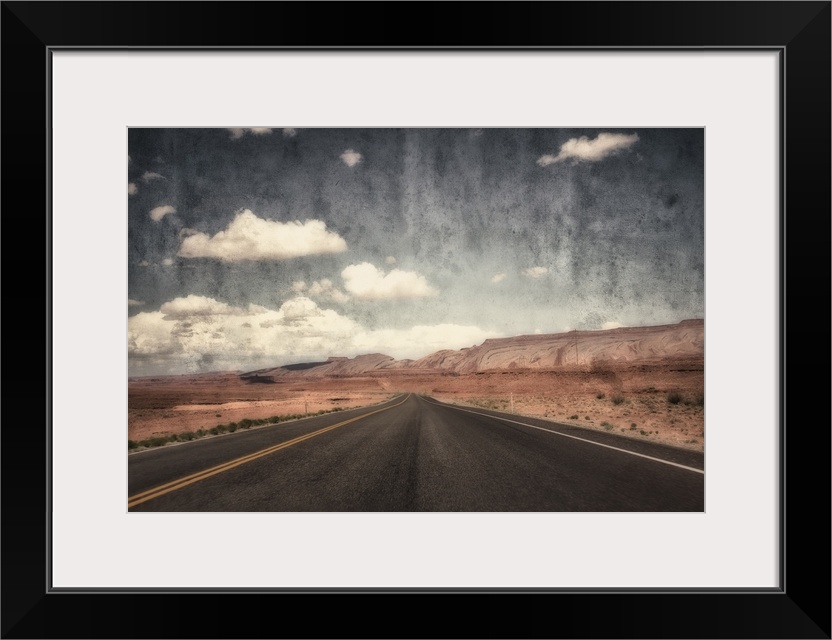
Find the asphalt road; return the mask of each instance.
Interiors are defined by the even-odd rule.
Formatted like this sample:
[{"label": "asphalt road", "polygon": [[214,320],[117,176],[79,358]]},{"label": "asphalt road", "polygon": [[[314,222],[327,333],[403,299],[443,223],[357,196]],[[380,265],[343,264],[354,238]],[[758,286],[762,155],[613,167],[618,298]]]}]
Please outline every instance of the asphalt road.
[{"label": "asphalt road", "polygon": [[410,394],[381,405],[332,414],[131,454],[128,458],[128,507],[130,511],[230,511],[395,512],[400,511],[557,512],[704,511],[704,465],[703,454],[543,420],[477,409],[460,408]]}]

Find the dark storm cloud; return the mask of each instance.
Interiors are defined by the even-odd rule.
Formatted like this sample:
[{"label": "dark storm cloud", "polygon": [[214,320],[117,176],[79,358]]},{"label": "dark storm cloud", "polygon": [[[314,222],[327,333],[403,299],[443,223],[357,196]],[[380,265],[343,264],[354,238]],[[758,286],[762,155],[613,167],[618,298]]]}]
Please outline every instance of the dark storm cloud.
[{"label": "dark storm cloud", "polygon": [[[704,303],[704,135],[701,129],[280,129],[133,129],[129,130],[128,199],[129,298],[145,302],[128,310],[149,322],[152,309],[192,294],[244,309],[252,303],[275,311],[302,292],[321,307],[373,330],[408,330],[414,326],[465,325],[505,335],[559,331],[566,327],[595,328],[608,321],[636,326],[702,316]],[[413,300],[402,297],[406,287],[433,293]],[[234,222],[245,210],[247,226]]]}]

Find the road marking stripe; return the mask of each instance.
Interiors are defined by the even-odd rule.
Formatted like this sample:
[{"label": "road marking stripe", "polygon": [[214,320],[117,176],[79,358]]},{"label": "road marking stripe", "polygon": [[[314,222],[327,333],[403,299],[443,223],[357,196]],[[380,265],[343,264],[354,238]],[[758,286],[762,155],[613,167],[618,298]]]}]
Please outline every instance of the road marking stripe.
[{"label": "road marking stripe", "polygon": [[566,434],[546,428],[492,415],[465,409],[452,405],[433,402],[422,397],[427,402],[436,406],[440,406],[454,409],[462,411],[528,427],[556,435],[581,441],[640,457],[699,473],[704,475],[704,470],[699,469],[625,449],[601,443],[572,435]]},{"label": "road marking stripe", "polygon": [[397,407],[404,403],[409,398],[409,394],[399,403],[358,416],[293,439],[241,457],[167,483],[134,495],[128,498],[128,509],[160,496],[249,462],[322,434],[371,415]]}]

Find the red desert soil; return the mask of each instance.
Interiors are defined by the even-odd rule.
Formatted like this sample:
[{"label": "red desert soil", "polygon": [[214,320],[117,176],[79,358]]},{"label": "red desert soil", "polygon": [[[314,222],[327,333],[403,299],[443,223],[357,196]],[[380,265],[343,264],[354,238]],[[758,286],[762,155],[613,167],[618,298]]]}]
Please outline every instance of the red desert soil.
[{"label": "red desert soil", "polygon": [[195,430],[241,420],[367,405],[380,402],[399,392],[416,392],[449,402],[538,417],[697,450],[704,449],[704,323],[700,320],[671,325],[490,340],[469,349],[438,352],[417,361],[397,361],[380,353],[349,359],[337,357],[311,367],[264,369],[241,378],[238,373],[224,373],[130,379],[128,387],[128,438],[134,440]]}]

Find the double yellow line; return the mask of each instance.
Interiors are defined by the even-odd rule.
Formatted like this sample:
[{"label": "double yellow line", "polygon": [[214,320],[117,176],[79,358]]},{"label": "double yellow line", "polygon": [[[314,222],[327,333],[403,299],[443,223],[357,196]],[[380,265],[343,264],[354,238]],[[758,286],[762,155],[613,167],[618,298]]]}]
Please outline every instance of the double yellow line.
[{"label": "double yellow line", "polygon": [[409,398],[409,394],[399,403],[358,416],[276,445],[267,448],[170,482],[134,495],[128,498],[128,509],[194,483],[263,457],[280,450],[294,445],[322,434],[361,419],[400,406]]}]

